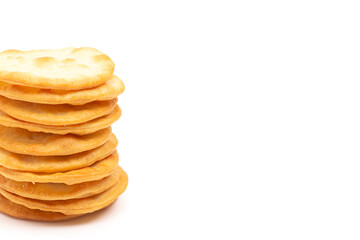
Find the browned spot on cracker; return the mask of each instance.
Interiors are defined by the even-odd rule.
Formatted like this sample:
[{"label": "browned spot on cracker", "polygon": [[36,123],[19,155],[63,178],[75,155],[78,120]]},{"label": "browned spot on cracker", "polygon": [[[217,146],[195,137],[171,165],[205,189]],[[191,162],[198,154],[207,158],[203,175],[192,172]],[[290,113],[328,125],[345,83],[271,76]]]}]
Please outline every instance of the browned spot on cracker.
[{"label": "browned spot on cracker", "polygon": [[93,57],[94,62],[109,61],[110,60],[111,62],[111,60],[107,55],[103,54],[99,54],[94,56]]},{"label": "browned spot on cracker", "polygon": [[37,66],[42,66],[46,65],[55,61],[56,60],[52,57],[40,57],[35,59],[34,60],[34,64]]},{"label": "browned spot on cracker", "polygon": [[18,54],[23,52],[19,50],[17,50],[11,49],[9,50],[4,51],[0,54]]},{"label": "browned spot on cracker", "polygon": [[79,64],[78,66],[85,68],[89,68],[90,67],[84,64]]},{"label": "browned spot on cracker", "polygon": [[111,60],[107,55],[103,54],[98,54],[93,57],[93,58],[95,62],[108,61],[110,60],[111,62]]},{"label": "browned spot on cracker", "polygon": [[76,62],[76,60],[72,58],[68,58],[64,60],[63,59],[63,63],[68,64]]},{"label": "browned spot on cracker", "polygon": [[75,52],[81,51],[87,48],[83,47],[81,48],[76,48],[70,53],[72,54],[77,53]]}]

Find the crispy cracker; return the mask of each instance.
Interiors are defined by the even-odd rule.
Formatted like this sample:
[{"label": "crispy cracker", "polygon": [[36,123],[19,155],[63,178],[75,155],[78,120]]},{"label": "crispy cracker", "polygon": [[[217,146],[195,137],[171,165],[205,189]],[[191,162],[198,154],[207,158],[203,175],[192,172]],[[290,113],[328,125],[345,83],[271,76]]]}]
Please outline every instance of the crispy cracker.
[{"label": "crispy cracker", "polygon": [[10,116],[19,120],[38,124],[58,126],[78,124],[86,122],[103,116],[111,113],[117,104],[117,98],[104,101],[98,101],[76,106],[68,104],[55,105],[31,103],[10,99],[0,96],[0,110]]},{"label": "crispy cracker", "polygon": [[26,220],[43,221],[49,222],[54,221],[61,221],[75,218],[80,216],[82,215],[67,215],[57,212],[45,211],[33,209],[30,209],[22,205],[17,204],[12,202],[0,194],[0,212],[13,217]]},{"label": "crispy cracker", "polygon": [[116,184],[120,177],[121,172],[120,167],[117,167],[115,171],[111,175],[100,180],[81,183],[80,184],[68,185],[61,183],[38,183],[20,182],[5,178],[5,177],[0,174],[0,187],[4,189],[9,192],[16,194],[23,197],[41,200],[64,200],[80,198],[84,198],[96,195],[109,189]]},{"label": "crispy cracker", "polygon": [[64,172],[48,173],[41,173],[27,172],[8,169],[4,167],[0,166],[0,174],[9,179],[16,181],[22,182],[45,183],[64,183],[70,185],[91,181],[96,181],[108,176],[114,172],[118,163],[119,157],[116,151],[114,153],[107,157],[102,160],[98,161],[90,166],[79,169]]},{"label": "crispy cracker", "polygon": [[72,125],[60,126],[53,126],[31,123],[19,120],[12,117],[0,111],[0,124],[9,127],[13,127],[22,128],[32,132],[40,132],[57,134],[64,135],[69,133],[79,135],[85,135],[93,133],[97,131],[108,127],[120,118],[122,113],[120,107],[116,106],[113,111],[109,114],[93,120],[86,122]]},{"label": "crispy cracker", "polygon": [[4,96],[11,99],[24,101],[29,102],[47,104],[63,104],[82,105],[94,101],[102,101],[109,100],[115,98],[122,93],[125,89],[124,84],[121,79],[113,75],[110,80],[103,84],[97,87],[93,88],[73,91],[63,90],[57,90],[36,88],[17,85],[15,85],[3,82],[0,81],[0,95]]},{"label": "crispy cracker", "polygon": [[5,82],[13,84],[50,89],[73,90],[92,88],[101,85],[110,79],[114,70],[114,64],[108,56],[101,52],[93,48],[63,48],[65,49],[24,51],[14,50],[8,50],[0,53],[0,79]]},{"label": "crispy cracker", "polygon": [[0,189],[0,193],[8,199],[16,203],[32,209],[37,209],[47,211],[59,212],[67,215],[71,215],[84,214],[96,211],[101,209],[109,205],[115,201],[126,189],[128,182],[128,178],[126,173],[121,168],[121,175],[119,181],[112,187],[108,190],[92,197],[76,199],[64,200],[49,201],[26,198],[13,194],[1,188]]},{"label": "crispy cracker", "polygon": [[63,172],[82,168],[87,167],[93,164],[98,161],[103,159],[112,154],[116,149],[118,142],[114,134],[112,134],[110,139],[104,144],[97,148],[93,149],[83,152],[71,155],[63,156],[35,156],[12,153],[4,149],[0,148],[0,165],[8,169],[16,170],[26,172],[35,172],[50,173]]},{"label": "crispy cracker", "polygon": [[37,156],[50,156],[69,155],[93,149],[100,146],[110,139],[111,135],[111,127],[103,129],[91,134],[80,136],[71,134],[63,135],[58,135],[47,133],[30,132],[24,129],[7,127],[0,125],[0,147],[11,152]]}]

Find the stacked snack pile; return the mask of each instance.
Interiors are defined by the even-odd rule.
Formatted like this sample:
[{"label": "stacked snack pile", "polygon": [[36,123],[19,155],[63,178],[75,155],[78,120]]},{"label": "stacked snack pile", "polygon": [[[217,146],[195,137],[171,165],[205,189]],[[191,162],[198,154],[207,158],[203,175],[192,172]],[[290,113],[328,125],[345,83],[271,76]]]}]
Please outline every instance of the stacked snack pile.
[{"label": "stacked snack pile", "polygon": [[119,78],[113,75],[114,64],[108,56],[94,48],[64,48],[66,49],[26,51],[10,50],[0,53],[0,212],[19,218],[42,221],[57,221],[73,218],[105,208],[115,201],[126,189],[128,180],[127,175],[118,164],[119,157],[116,149],[118,142],[110,126],[121,117],[121,110],[117,104],[117,98],[124,90],[124,84]]}]

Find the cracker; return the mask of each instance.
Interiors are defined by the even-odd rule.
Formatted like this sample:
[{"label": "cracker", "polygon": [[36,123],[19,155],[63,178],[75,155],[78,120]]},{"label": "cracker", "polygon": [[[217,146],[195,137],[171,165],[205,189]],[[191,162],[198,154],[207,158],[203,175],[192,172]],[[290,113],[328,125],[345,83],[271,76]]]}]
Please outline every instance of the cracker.
[{"label": "cracker", "polygon": [[121,172],[120,167],[117,167],[115,171],[111,175],[100,180],[81,183],[80,184],[68,185],[61,183],[38,183],[20,182],[8,179],[0,175],[0,187],[7,191],[23,197],[41,200],[64,200],[80,198],[84,198],[96,195],[109,189],[116,184],[120,177]]},{"label": "cracker", "polygon": [[37,172],[48,173],[63,172],[82,168],[87,167],[93,164],[98,161],[103,159],[112,154],[116,149],[118,142],[114,134],[112,134],[110,139],[104,144],[97,148],[83,152],[71,155],[63,156],[35,156],[12,153],[4,149],[0,148],[0,166],[3,166],[4,168],[26,172]]},{"label": "cracker", "polygon": [[122,93],[125,89],[124,84],[121,79],[113,75],[110,80],[103,84],[97,87],[93,88],[73,91],[65,90],[56,90],[36,88],[17,85],[15,85],[3,82],[0,81],[0,95],[4,96],[11,99],[24,101],[29,102],[47,104],[63,104],[82,105],[94,101],[102,101],[109,100],[115,98]]},{"label": "cracker", "polygon": [[34,209],[30,209],[22,205],[17,204],[12,202],[0,194],[0,212],[1,212],[12,217],[13,217],[26,220],[43,221],[49,222],[54,221],[61,221],[75,218],[80,216],[82,215],[66,215],[61,213],[48,211],[43,211]]},{"label": "cracker", "polygon": [[69,155],[93,149],[100,146],[110,139],[111,135],[111,127],[103,129],[91,134],[79,136],[71,134],[63,135],[57,135],[49,133],[30,132],[24,129],[5,127],[0,124],[0,147],[11,152],[37,156],[58,156]]},{"label": "cracker", "polygon": [[73,90],[83,89],[95,87],[104,83],[110,79],[114,70],[114,64],[108,56],[101,52],[93,48],[67,48],[52,50],[36,50],[30,51],[8,50],[0,53],[0,79],[5,82],[13,84],[50,89]]},{"label": "cracker", "polygon": [[22,128],[32,132],[40,132],[57,134],[64,135],[69,133],[79,135],[85,135],[90,134],[110,126],[121,117],[121,109],[117,105],[110,114],[101,117],[87,122],[72,125],[60,126],[52,126],[26,122],[16,119],[0,111],[0,124],[9,127],[13,127]]},{"label": "cracker", "polygon": [[22,205],[31,209],[37,209],[47,211],[59,212],[67,215],[71,215],[84,214],[96,211],[101,209],[109,205],[115,201],[126,189],[128,182],[128,178],[126,173],[121,169],[121,175],[119,181],[112,187],[108,190],[104,192],[97,195],[86,198],[63,200],[49,201],[26,198],[13,194],[1,188],[0,189],[0,193],[8,199],[18,204]]},{"label": "cracker", "polygon": [[0,96],[0,110],[10,116],[17,119],[28,122],[46,125],[60,126],[63,125],[70,125],[82,123],[92,120],[111,113],[116,106],[117,98],[105,101],[93,102],[77,106],[66,104],[57,105],[41,104],[13,100]]},{"label": "cracker", "polygon": [[0,174],[9,179],[16,181],[22,182],[45,183],[64,183],[70,185],[91,181],[96,181],[108,176],[114,172],[118,163],[119,157],[116,151],[114,153],[107,157],[102,160],[98,161],[90,166],[79,169],[64,172],[48,173],[41,173],[27,172],[8,169],[0,166]]}]

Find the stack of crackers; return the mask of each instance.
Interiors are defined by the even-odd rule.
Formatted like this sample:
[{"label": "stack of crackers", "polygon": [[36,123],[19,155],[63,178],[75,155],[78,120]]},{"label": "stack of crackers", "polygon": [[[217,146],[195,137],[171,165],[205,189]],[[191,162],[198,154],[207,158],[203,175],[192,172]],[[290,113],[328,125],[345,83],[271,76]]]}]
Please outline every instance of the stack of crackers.
[{"label": "stack of crackers", "polygon": [[105,208],[115,201],[126,189],[128,180],[127,175],[118,164],[119,156],[116,150],[118,142],[110,126],[121,117],[121,110],[117,104],[117,98],[124,90],[124,85],[120,78],[113,75],[114,64],[108,56],[94,48],[64,48],[66,49],[26,51],[10,50],[0,53],[0,212],[19,218],[42,221],[57,221],[73,218]]}]

